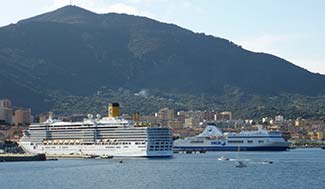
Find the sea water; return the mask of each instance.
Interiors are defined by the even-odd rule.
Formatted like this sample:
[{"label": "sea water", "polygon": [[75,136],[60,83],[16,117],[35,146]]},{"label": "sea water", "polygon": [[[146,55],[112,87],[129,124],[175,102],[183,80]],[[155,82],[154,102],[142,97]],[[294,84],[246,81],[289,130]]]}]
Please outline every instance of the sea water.
[{"label": "sea water", "polygon": [[[54,161],[36,162],[6,162],[0,163],[0,188],[6,189],[17,188],[35,189],[40,188],[90,188],[94,189],[101,188],[151,188],[155,189],[166,188],[258,188],[266,189],[271,188],[325,188],[325,150],[317,149],[297,149],[284,152],[209,152],[203,154],[175,154],[173,158],[168,159],[122,158],[124,163],[120,163],[119,158],[102,160],[92,159],[70,159]],[[236,168],[235,163],[239,158],[248,166],[244,168]],[[219,161],[218,158],[222,156],[228,157],[231,161]],[[264,161],[274,162],[271,164],[265,163]]]}]

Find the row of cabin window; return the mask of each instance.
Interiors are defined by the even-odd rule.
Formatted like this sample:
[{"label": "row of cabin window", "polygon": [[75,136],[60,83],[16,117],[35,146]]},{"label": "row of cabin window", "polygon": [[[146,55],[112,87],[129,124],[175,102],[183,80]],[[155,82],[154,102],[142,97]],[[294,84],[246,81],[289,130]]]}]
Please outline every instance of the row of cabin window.
[{"label": "row of cabin window", "polygon": [[149,151],[164,151],[168,150],[168,151],[172,149],[173,148],[150,148]]},{"label": "row of cabin window", "polygon": [[161,144],[170,144],[172,142],[155,142],[154,144],[158,145]]},{"label": "row of cabin window", "polygon": [[[244,143],[244,141],[240,140],[236,140],[232,141],[228,141],[228,143]],[[258,140],[258,143],[264,143],[264,140]],[[247,143],[253,143],[253,140],[248,140]]]},{"label": "row of cabin window", "polygon": [[163,148],[165,147],[166,148],[170,147],[168,148],[172,148],[172,146],[150,146],[150,150],[152,148],[160,148],[158,147]]}]

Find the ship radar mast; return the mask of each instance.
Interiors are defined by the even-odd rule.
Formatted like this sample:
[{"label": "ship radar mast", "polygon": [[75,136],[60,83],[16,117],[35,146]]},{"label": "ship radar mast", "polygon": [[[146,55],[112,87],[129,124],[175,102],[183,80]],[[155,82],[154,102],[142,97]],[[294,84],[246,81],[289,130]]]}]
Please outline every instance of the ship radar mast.
[{"label": "ship radar mast", "polygon": [[89,120],[92,120],[93,118],[93,114],[88,114],[87,116]]},{"label": "ship radar mast", "polygon": [[48,117],[49,120],[53,120],[53,112],[49,112],[49,119]]}]

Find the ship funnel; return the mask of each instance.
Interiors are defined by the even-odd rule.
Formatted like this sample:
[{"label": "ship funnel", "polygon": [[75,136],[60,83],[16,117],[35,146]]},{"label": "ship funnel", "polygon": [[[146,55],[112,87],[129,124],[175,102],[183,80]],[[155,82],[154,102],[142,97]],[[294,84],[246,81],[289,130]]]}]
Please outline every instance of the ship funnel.
[{"label": "ship funnel", "polygon": [[48,119],[51,120],[53,119],[53,112],[49,112]]},{"label": "ship funnel", "polygon": [[120,111],[119,104],[117,103],[110,103],[108,106],[108,117],[113,118],[118,117],[120,113]]},{"label": "ship funnel", "polygon": [[133,115],[133,121],[139,121],[140,120],[140,116],[139,112],[135,112]]},{"label": "ship funnel", "polygon": [[199,135],[197,136],[204,137],[215,137],[222,136],[223,134],[221,130],[215,126],[213,125],[207,125],[203,132]]}]

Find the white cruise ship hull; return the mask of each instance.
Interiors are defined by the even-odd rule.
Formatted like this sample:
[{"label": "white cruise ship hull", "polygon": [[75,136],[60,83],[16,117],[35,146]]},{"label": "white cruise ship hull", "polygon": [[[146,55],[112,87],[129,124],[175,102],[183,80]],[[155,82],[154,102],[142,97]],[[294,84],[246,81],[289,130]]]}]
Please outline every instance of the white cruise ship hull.
[{"label": "white cruise ship hull", "polygon": [[36,144],[29,142],[19,142],[20,145],[26,153],[34,154],[38,154],[43,153],[49,155],[55,155],[59,156],[64,155],[82,155],[86,156],[88,155],[103,156],[126,157],[169,157],[173,156],[173,150],[155,151],[149,151],[146,145],[138,145],[134,144],[128,145],[100,145],[96,144],[86,145],[52,145]]},{"label": "white cruise ship hull", "polygon": [[140,127],[136,126],[127,120],[116,118],[104,118],[100,119],[89,119],[82,122],[63,122],[59,120],[54,120],[50,119],[46,122],[42,123],[31,124],[28,130],[24,130],[24,134],[19,143],[25,152],[35,154],[44,153],[50,155],[59,155],[104,156],[146,157],[171,157],[173,154],[173,143],[171,130],[166,127]]}]

